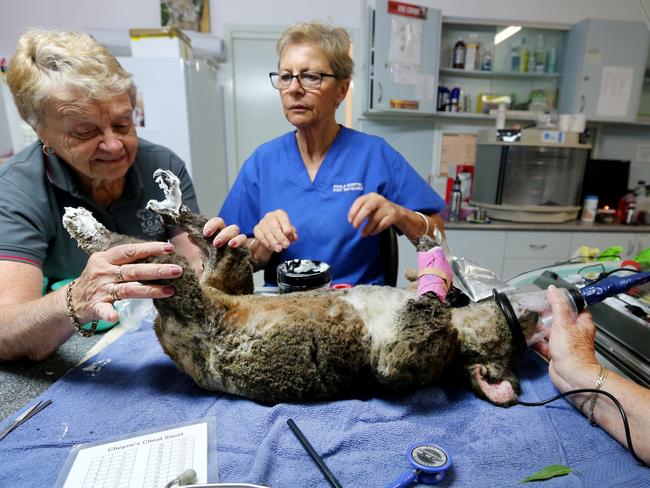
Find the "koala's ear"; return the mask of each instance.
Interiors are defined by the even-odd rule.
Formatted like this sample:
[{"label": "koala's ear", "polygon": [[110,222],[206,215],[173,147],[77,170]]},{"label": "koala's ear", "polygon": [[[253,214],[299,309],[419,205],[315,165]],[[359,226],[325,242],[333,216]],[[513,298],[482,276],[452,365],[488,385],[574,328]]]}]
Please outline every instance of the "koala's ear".
[{"label": "koala's ear", "polygon": [[473,366],[471,382],[474,389],[477,394],[484,397],[489,401],[499,406],[507,407],[513,405],[517,400],[518,383],[515,375],[506,375],[506,377],[496,378],[490,374],[488,368],[482,364],[477,364]]}]

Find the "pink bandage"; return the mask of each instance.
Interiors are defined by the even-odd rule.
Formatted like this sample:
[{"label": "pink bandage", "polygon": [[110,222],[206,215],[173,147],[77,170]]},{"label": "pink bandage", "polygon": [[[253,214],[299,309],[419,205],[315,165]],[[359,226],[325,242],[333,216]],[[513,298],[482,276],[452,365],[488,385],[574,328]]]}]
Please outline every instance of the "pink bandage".
[{"label": "pink bandage", "polygon": [[449,264],[441,247],[436,247],[425,252],[418,252],[418,285],[417,292],[418,296],[428,292],[433,292],[439,297],[442,302],[446,301],[447,292],[453,280],[453,275]]}]

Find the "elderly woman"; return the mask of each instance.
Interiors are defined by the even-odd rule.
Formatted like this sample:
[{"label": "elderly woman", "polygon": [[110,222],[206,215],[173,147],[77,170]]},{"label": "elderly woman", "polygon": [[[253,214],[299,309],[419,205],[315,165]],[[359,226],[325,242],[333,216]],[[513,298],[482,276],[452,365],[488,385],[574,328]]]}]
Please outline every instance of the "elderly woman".
[{"label": "elderly woman", "polygon": [[[85,34],[34,30],[22,35],[10,64],[7,80],[20,114],[35,130],[40,140],[17,154],[0,167],[0,274],[5,279],[0,291],[0,360],[22,358],[41,359],[52,353],[84,323],[101,319],[114,322],[118,317],[112,302],[126,298],[165,298],[175,293],[173,287],[148,284],[147,280],[179,276],[182,271],[178,265],[134,264],[140,258],[178,251],[200,267],[198,250],[184,233],[165,227],[159,217],[144,209],[148,199],[160,198],[160,191],[152,179],[154,169],[161,168],[173,171],[181,180],[184,203],[194,211],[198,210],[192,184],[182,161],[169,150],[137,138],[132,116],[136,91],[133,81],[107,49]],[[65,206],[87,208],[109,229],[154,242],[120,246],[88,258],[68,235],[61,224]],[[235,226],[225,228],[221,220],[212,219],[207,235],[217,232],[217,243],[244,243]],[[41,297],[43,276],[53,281],[77,277],[71,284]]]},{"label": "elderly woman", "polygon": [[271,83],[279,92],[286,118],[297,129],[260,146],[244,164],[220,212],[224,220],[238,224],[244,234],[256,238],[248,241],[254,259],[262,267],[268,263],[297,258],[310,258],[327,261],[332,267],[333,282],[383,284],[383,267],[379,254],[379,233],[392,225],[413,241],[437,227],[442,228],[442,220],[435,214],[444,208],[444,202],[416,172],[400,154],[382,139],[339,126],[335,119],[335,111],[345,97],[351,81],[353,62],[349,54],[350,40],[345,30],[316,23],[303,23],[290,28],[284,32],[277,44],[279,60],[278,72],[270,73]]}]

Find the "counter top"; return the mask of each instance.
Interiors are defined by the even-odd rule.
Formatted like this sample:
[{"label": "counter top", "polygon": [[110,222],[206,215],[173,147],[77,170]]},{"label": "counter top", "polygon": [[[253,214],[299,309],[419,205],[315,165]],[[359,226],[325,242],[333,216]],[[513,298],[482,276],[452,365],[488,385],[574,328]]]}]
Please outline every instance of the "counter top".
[{"label": "counter top", "polygon": [[492,220],[491,223],[445,222],[445,230],[492,230],[521,231],[567,232],[610,232],[633,233],[650,233],[650,225],[633,225],[590,223],[586,223],[579,220],[570,221],[565,223],[524,223]]}]

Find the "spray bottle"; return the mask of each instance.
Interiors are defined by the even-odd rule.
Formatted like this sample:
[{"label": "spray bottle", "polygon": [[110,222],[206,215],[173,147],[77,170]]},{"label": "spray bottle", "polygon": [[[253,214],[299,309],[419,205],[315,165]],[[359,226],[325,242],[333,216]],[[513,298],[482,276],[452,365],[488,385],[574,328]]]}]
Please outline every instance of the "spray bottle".
[{"label": "spray bottle", "polygon": [[[534,334],[523,334],[528,336],[525,340],[526,345],[530,346],[546,337],[553,321],[553,317],[546,290],[523,291],[515,290],[511,292],[500,293],[495,290],[495,300],[502,311],[513,333],[525,329],[527,324],[536,321]],[[607,298],[626,291],[633,287],[650,281],[650,271],[622,276],[611,275],[604,279],[587,285],[580,289],[560,289],[570,309],[573,321],[587,307],[600,302]]]}]

